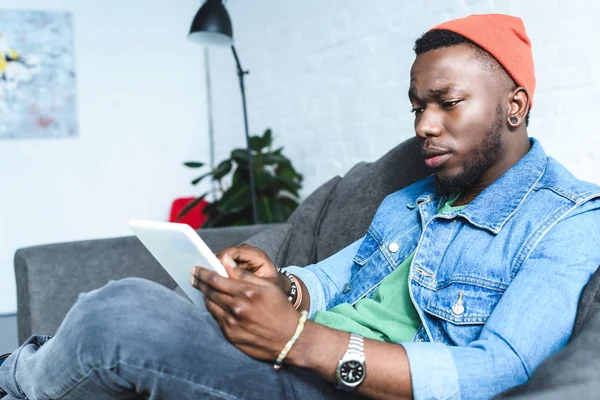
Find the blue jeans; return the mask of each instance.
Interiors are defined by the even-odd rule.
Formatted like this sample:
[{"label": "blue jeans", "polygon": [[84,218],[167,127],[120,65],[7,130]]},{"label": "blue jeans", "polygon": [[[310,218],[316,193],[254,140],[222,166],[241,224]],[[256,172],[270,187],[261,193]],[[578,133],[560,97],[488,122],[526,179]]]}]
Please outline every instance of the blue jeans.
[{"label": "blue jeans", "polygon": [[240,351],[227,341],[216,323],[204,307],[198,307],[165,287],[142,279],[130,278],[119,281],[114,281],[102,288],[80,296],[77,302],[69,312],[54,337],[33,336],[11,355],[0,368],[0,387],[8,393],[7,399],[158,399],[332,399],[348,395],[337,392],[332,385],[308,371],[288,366],[275,373],[271,363],[254,360]]}]

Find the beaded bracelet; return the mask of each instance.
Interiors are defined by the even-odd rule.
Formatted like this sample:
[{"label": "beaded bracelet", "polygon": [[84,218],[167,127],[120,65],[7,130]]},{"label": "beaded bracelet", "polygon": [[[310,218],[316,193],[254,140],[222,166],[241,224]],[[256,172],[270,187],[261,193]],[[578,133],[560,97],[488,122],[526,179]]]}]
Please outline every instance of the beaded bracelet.
[{"label": "beaded bracelet", "polygon": [[292,278],[295,282],[297,286],[297,293],[295,301],[293,304],[294,309],[298,310],[299,307],[302,303],[303,296],[302,295],[302,287],[299,283],[297,278],[296,277],[292,275]]},{"label": "beaded bracelet", "polygon": [[278,272],[284,274],[290,282],[291,286],[291,288],[290,292],[288,296],[288,300],[293,304],[295,303],[297,297],[298,291],[298,286],[295,279],[289,272],[282,268],[277,268]]},{"label": "beaded bracelet", "polygon": [[295,333],[292,337],[287,343],[277,358],[273,366],[276,372],[281,368],[283,361],[289,352],[300,336],[303,331],[306,321],[308,317],[308,311],[302,311]]}]

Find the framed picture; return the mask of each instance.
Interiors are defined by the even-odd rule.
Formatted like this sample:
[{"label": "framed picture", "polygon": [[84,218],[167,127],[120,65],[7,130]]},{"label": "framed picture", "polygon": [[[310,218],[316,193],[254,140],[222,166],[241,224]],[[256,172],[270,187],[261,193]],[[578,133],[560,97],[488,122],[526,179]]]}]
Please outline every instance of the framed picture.
[{"label": "framed picture", "polygon": [[47,138],[73,137],[78,135],[73,31],[71,14],[67,12],[0,10],[0,139]]}]

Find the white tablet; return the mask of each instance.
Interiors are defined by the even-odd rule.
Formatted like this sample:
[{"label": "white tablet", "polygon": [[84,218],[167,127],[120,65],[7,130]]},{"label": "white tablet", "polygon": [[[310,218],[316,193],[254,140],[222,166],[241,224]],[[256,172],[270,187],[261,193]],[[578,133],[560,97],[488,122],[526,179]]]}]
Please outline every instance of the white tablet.
[{"label": "white tablet", "polygon": [[191,269],[195,266],[200,266],[214,271],[225,277],[228,277],[226,270],[214,254],[195,231],[187,224],[139,220],[131,219],[128,226],[138,238],[194,303],[199,305],[204,302],[201,292],[197,288],[193,287],[189,281],[191,277]]}]

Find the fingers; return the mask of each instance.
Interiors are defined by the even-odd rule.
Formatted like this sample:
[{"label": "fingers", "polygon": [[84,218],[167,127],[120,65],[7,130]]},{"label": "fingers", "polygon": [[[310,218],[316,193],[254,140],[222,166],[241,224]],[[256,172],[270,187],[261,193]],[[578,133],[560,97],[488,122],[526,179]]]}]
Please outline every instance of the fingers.
[{"label": "fingers", "polygon": [[214,303],[220,307],[221,309],[231,311],[231,309],[235,307],[233,297],[229,294],[224,293],[218,291],[199,281],[198,282],[197,286],[203,293],[205,302],[209,302]]},{"label": "fingers", "polygon": [[[201,267],[194,267],[192,270],[192,277],[189,282],[195,287],[204,292],[208,288],[234,296],[240,289],[240,283],[234,279],[222,277],[217,273]],[[229,270],[234,273],[236,273],[237,268],[229,268],[228,273],[230,277],[233,277]]]},{"label": "fingers", "polygon": [[244,328],[240,327],[240,321],[229,311],[218,304],[208,299],[205,299],[206,308],[213,317],[224,334],[231,343],[238,345],[241,343],[253,344],[254,336],[246,331]]},{"label": "fingers", "polygon": [[[222,280],[231,281],[230,279],[221,277],[221,276],[211,271],[204,270],[205,271],[198,271],[192,276],[190,280],[192,284],[203,292],[205,303],[208,309],[224,331],[238,324],[239,322],[248,318],[253,314],[252,309],[256,306],[251,303],[261,302],[262,296],[262,288],[239,281],[234,285],[237,293],[231,294],[220,291],[195,276],[209,275],[208,282],[213,282]],[[211,278],[214,274],[216,279]],[[219,287],[219,284],[214,285]]]},{"label": "fingers", "polygon": [[205,304],[206,308],[216,321],[219,326],[223,329],[225,325],[225,322],[228,317],[229,313],[222,307],[216,303],[205,297]]},{"label": "fingers", "polygon": [[242,265],[249,268],[255,268],[265,263],[271,263],[271,261],[263,251],[258,248],[256,248],[245,243],[239,246],[230,247],[216,254],[217,258],[223,263],[226,261],[224,257],[227,255],[233,259],[238,265]]},{"label": "fingers", "polygon": [[197,279],[205,281],[208,279],[212,280],[207,284],[212,285],[214,284],[216,289],[229,293],[235,288],[226,289],[232,285],[232,280],[241,280],[253,283],[259,285],[263,285],[267,283],[260,277],[254,275],[249,271],[238,265],[233,260],[229,253],[223,253],[220,260],[225,268],[229,278],[218,276],[222,279],[219,279],[212,274],[219,275],[200,267],[193,267],[198,269],[192,269],[192,275],[196,277]]},{"label": "fingers", "polygon": [[225,255],[229,255],[236,263],[247,262],[249,257],[248,254],[248,249],[235,246],[229,247],[216,254],[217,257],[223,264]]},{"label": "fingers", "polygon": [[256,265],[249,264],[247,260],[249,258],[248,256],[244,257],[242,251],[241,253],[237,247],[231,247],[224,250],[216,255],[218,260],[224,265],[227,272],[229,276],[231,276],[231,272],[229,267],[240,267],[244,269],[250,270],[252,272],[257,268]]},{"label": "fingers", "polygon": [[276,288],[275,284],[265,279],[260,278],[238,268],[232,269],[236,272],[242,274],[242,279],[225,278],[214,272],[200,267],[195,267],[192,271],[191,284],[203,292],[205,297],[208,298],[237,315],[241,309],[242,303],[252,302],[260,298],[262,293],[268,285],[272,285]]},{"label": "fingers", "polygon": [[237,279],[241,279],[242,275],[246,270],[245,268],[239,266],[228,254],[224,254],[221,261],[226,271],[229,278]]}]

